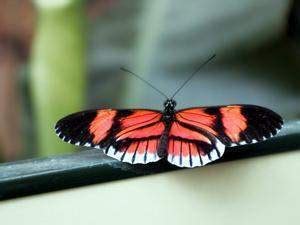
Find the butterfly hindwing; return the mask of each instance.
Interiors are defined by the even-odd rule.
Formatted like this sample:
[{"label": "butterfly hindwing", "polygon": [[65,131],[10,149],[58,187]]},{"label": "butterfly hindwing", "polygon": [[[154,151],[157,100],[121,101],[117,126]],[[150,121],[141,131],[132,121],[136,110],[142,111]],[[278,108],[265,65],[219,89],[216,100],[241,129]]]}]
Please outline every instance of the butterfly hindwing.
[{"label": "butterfly hindwing", "polygon": [[58,121],[55,128],[58,135],[61,138],[65,141],[76,145],[87,146],[103,149],[106,154],[121,161],[127,162],[132,164],[139,163],[147,163],[157,161],[161,158],[157,154],[159,140],[165,128],[164,124],[161,120],[162,115],[159,111],[151,110],[126,110],[100,109],[80,112],[68,116]]},{"label": "butterfly hindwing", "polygon": [[199,129],[188,124],[182,123],[178,121],[174,121],[172,125],[170,130],[169,137],[168,152],[168,156],[167,160],[171,163],[177,166],[182,167],[190,167],[203,166],[211,162],[220,158],[224,154],[225,147],[215,136],[209,133],[205,130]]},{"label": "butterfly hindwing", "polygon": [[176,114],[176,120],[194,127],[206,130],[208,132],[213,135],[225,145],[230,146],[255,143],[266,139],[278,133],[282,126],[283,122],[281,117],[273,111],[263,107],[252,105],[230,105],[226,106],[202,107],[179,110]]}]

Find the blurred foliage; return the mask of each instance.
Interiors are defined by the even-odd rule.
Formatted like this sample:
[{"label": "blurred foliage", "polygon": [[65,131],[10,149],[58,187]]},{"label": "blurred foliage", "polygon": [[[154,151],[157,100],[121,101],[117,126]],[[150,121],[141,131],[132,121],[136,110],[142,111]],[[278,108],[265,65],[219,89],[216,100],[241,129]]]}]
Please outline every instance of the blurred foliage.
[{"label": "blurred foliage", "polygon": [[15,160],[23,154],[24,146],[22,142],[21,127],[22,129],[21,118],[21,91],[19,87],[19,72],[22,65],[28,59],[34,27],[35,13],[30,0],[24,0],[20,1],[12,0],[2,0],[0,3],[0,157],[5,161]]},{"label": "blurred foliage", "polygon": [[35,2],[37,6],[39,20],[38,21],[36,34],[33,46],[31,65],[31,86],[33,97],[34,112],[37,125],[38,147],[41,156],[63,153],[72,151],[73,147],[63,142],[56,137],[54,130],[54,126],[58,119],[68,114],[81,109],[84,102],[86,66],[86,56],[85,52],[86,46],[86,34],[85,30],[86,18],[83,5],[83,1],[72,0],[60,1],[51,1],[37,0]]}]

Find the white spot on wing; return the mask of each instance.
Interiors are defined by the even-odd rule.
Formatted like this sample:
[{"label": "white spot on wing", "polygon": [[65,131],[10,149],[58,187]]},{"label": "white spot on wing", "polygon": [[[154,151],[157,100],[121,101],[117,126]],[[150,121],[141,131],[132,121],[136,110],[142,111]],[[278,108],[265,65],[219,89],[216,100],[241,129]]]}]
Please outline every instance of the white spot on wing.
[{"label": "white spot on wing", "polygon": [[146,151],[147,150],[143,150],[142,153],[138,153],[142,151],[136,152],[134,163],[135,164],[140,164],[138,163],[145,164],[144,158]]},{"label": "white spot on wing", "polygon": [[203,155],[205,156],[200,156],[202,160],[203,164],[202,166],[206,165],[207,163],[211,162],[211,161],[208,156],[209,155]]},{"label": "white spot on wing", "polygon": [[[157,154],[149,153],[148,151],[146,161],[145,163],[144,159],[146,151],[142,151],[144,152],[142,154],[137,152],[136,153],[133,163],[132,160],[134,153],[129,153],[127,152],[124,154],[124,151],[116,151],[116,149],[112,146],[111,145],[107,151],[107,152],[102,148],[98,145],[96,146],[94,146],[94,148],[102,149],[104,153],[110,157],[114,158],[120,161],[132,164],[144,164],[157,161],[161,159]],[[123,153],[124,155],[124,157],[122,161],[121,158],[123,157]]]},{"label": "white spot on wing", "polygon": [[146,162],[146,163],[155,161],[155,157],[154,154],[150,153],[147,153]]},{"label": "white spot on wing", "polygon": [[200,160],[199,156],[192,156],[192,167],[196,167],[201,166]]},{"label": "white spot on wing", "polygon": [[123,152],[119,151],[118,150],[114,156],[112,156],[112,157],[120,161],[121,161],[121,158],[123,154]]},{"label": "white spot on wing", "polygon": [[179,156],[174,156],[172,161],[170,162],[173,164],[177,166],[180,166],[180,161]]},{"label": "white spot on wing", "polygon": [[[157,156],[159,155],[152,153],[147,153],[147,156],[146,163],[159,161],[161,158]],[[143,162],[144,164],[144,161]]]},{"label": "white spot on wing", "polygon": [[211,161],[213,161],[217,159],[219,159],[219,157],[217,153],[216,149],[213,149],[210,154],[211,158]]},{"label": "white spot on wing", "polygon": [[83,146],[87,147],[91,147],[91,144],[89,143],[87,143]]},{"label": "white spot on wing", "polygon": [[[114,158],[120,161],[121,158],[123,154],[123,152],[116,152],[116,154],[114,154],[115,152],[115,148],[112,146],[110,146],[107,151],[107,153],[105,153],[105,149],[101,148],[105,154],[109,156],[110,157]],[[95,146],[95,147],[100,149],[100,146]]]},{"label": "white spot on wing", "polygon": [[132,161],[133,153],[130,153],[126,152],[123,159],[123,162],[127,162],[132,164]]},{"label": "white spot on wing", "polygon": [[190,164],[190,160],[189,156],[184,156],[186,157],[182,157],[182,162],[181,167],[191,167]]},{"label": "white spot on wing", "polygon": [[216,140],[216,147],[220,154],[220,158],[224,153],[225,151],[225,145],[222,143],[217,139]]},{"label": "white spot on wing", "polygon": [[114,151],[115,153],[115,148],[112,146],[110,146],[107,151],[106,154],[107,155],[114,158],[115,156]]}]

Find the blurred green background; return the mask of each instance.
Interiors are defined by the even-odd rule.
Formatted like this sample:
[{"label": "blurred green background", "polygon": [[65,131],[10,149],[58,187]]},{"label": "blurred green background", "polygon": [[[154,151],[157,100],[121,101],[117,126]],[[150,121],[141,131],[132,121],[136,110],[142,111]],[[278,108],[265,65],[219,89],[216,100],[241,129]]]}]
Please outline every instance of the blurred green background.
[{"label": "blurred green background", "polygon": [[217,54],[216,59],[196,76],[177,96],[178,108],[203,105],[211,105],[237,103],[256,104],[268,107],[283,115],[286,120],[300,118],[300,2],[295,0],[189,0],[185,1],[171,0],[37,0],[1,0],[0,5],[0,161],[6,161],[68,153],[77,149],[63,142],[56,137],[53,128],[56,121],[67,114],[85,109],[106,107],[121,108],[151,108],[162,109],[162,97],[135,78],[119,70],[121,66],[127,67],[145,78],[169,95],[204,61],[213,54]]}]

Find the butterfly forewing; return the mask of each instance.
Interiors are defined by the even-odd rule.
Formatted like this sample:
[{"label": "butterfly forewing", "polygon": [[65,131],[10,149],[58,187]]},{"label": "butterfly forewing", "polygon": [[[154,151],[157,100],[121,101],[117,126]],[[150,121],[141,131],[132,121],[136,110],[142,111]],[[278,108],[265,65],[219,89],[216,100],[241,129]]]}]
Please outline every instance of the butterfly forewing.
[{"label": "butterfly forewing", "polygon": [[181,122],[207,131],[215,136],[226,146],[230,146],[255,143],[266,139],[278,133],[282,126],[283,122],[282,118],[274,112],[266,108],[253,105],[230,105],[226,106],[202,107],[185,109],[181,110],[176,113],[176,119]]}]

